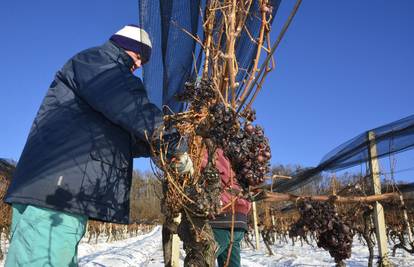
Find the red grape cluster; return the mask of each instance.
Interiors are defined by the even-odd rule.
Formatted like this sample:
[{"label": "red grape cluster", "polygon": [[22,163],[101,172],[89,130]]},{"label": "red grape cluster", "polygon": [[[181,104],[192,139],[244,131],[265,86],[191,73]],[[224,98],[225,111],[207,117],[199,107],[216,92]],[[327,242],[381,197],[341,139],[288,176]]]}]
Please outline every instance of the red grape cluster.
[{"label": "red grape cluster", "polygon": [[244,128],[240,128],[237,134],[231,137],[226,147],[226,154],[232,162],[233,167],[237,175],[238,180],[243,186],[256,185],[264,182],[265,175],[269,172],[270,166],[269,162],[271,155],[268,139],[264,135],[264,130],[259,126],[254,126],[248,122],[245,124]]},{"label": "red grape cluster", "polygon": [[241,129],[239,120],[235,111],[221,103],[217,103],[209,108],[209,116],[207,120],[208,128],[205,124],[202,128],[207,129],[209,139],[213,140],[215,144],[222,148],[232,164],[233,169],[237,176],[239,183],[245,187],[249,185],[256,185],[262,183],[265,175],[269,172],[270,166],[269,161],[271,157],[270,148],[268,140],[264,135],[263,129],[259,126],[253,126],[249,121],[255,118],[254,111],[250,111],[246,120],[245,126]]},{"label": "red grape cluster", "polygon": [[[179,99],[189,102],[194,111],[199,112],[204,108],[208,106],[208,116],[196,129],[196,133],[213,141],[214,144],[223,149],[226,155],[230,160],[239,182],[242,186],[246,187],[263,183],[265,175],[269,172],[270,166],[269,162],[271,157],[270,147],[268,139],[264,135],[264,130],[259,126],[255,126],[250,123],[256,119],[255,112],[251,109],[245,109],[239,116],[234,109],[220,102],[213,103],[217,100],[217,94],[214,88],[214,83],[210,80],[199,80],[199,81],[186,83],[184,92]],[[244,127],[240,127],[241,121],[240,117],[242,118]]]},{"label": "red grape cluster", "polygon": [[315,232],[317,239],[317,246],[329,251],[330,255],[334,258],[335,262],[339,264],[344,260],[350,257],[351,253],[353,238],[353,233],[350,228],[342,219],[337,212],[334,204],[330,202],[318,202],[306,200],[299,203],[299,212],[301,216],[299,220],[291,227],[289,234],[290,237],[299,236],[305,237],[308,231]]}]

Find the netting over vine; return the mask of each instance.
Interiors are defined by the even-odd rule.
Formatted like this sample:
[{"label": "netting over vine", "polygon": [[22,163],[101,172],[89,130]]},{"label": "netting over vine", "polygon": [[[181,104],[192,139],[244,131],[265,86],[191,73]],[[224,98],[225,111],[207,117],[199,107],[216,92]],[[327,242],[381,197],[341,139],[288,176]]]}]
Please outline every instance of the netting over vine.
[{"label": "netting over vine", "polygon": [[[365,132],[355,137],[334,149],[324,156],[320,164],[316,167],[301,171],[294,175],[294,179],[287,181],[280,181],[275,186],[276,190],[280,192],[289,191],[296,189],[312,181],[314,179],[319,177],[316,175],[323,171],[337,171],[358,165],[369,161],[369,150],[370,144],[375,143],[377,152],[377,158],[385,157],[397,153],[412,149],[414,148],[414,114],[407,117]],[[413,191],[412,183],[411,186],[405,186],[404,191]],[[369,139],[369,132],[373,138]]]},{"label": "netting over vine", "polygon": [[[140,24],[149,34],[153,44],[151,60],[143,68],[144,83],[149,93],[151,100],[159,106],[166,105],[175,112],[183,111],[186,105],[175,97],[184,90],[184,83],[190,80],[194,80],[202,66],[204,58],[202,43],[205,37],[204,31],[206,27],[203,23],[206,16],[206,6],[214,2],[203,0],[179,1],[163,0],[159,1],[145,0],[139,0],[139,12]],[[246,78],[253,65],[254,58],[257,50],[257,37],[259,36],[262,22],[261,1],[254,0],[250,5],[245,7],[248,11],[245,21],[235,44],[235,53],[239,70],[236,79],[239,83],[236,89],[236,94],[240,94],[245,84],[240,82]],[[271,25],[280,4],[280,0],[266,1],[271,8],[270,13],[267,17]],[[223,29],[219,27],[214,27],[210,30],[215,41],[224,44],[228,41],[224,38],[218,40]],[[220,21],[222,16],[218,13],[215,21]],[[239,1],[241,5],[250,1]],[[225,1],[216,1],[221,2],[225,5]]]}]

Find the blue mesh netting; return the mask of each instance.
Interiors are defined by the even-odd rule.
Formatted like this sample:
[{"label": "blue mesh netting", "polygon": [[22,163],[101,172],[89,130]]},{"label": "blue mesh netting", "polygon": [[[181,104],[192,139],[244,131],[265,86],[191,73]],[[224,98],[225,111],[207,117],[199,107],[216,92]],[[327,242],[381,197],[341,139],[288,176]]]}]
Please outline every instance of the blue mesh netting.
[{"label": "blue mesh netting", "polygon": [[[153,44],[151,60],[143,67],[143,79],[151,100],[160,107],[165,105],[175,112],[183,111],[185,106],[176,100],[175,96],[182,91],[185,82],[195,78],[201,66],[202,52],[199,45],[188,33],[198,37],[203,41],[202,17],[204,17],[206,5],[206,0],[190,0],[186,1],[180,0],[139,0],[139,16],[140,24],[149,34]],[[236,43],[236,56],[240,70],[251,70],[257,46],[244,29]],[[250,8],[250,12],[245,24],[247,29],[254,38],[258,38],[261,23],[259,7],[259,1],[254,0]],[[273,7],[273,19],[278,9],[281,0],[271,0],[270,2]],[[240,81],[244,79],[247,73],[246,71],[240,71],[236,79]],[[213,35],[217,36],[218,26],[213,31]],[[219,12],[215,20],[220,21]],[[184,32],[184,28],[189,33]]]},{"label": "blue mesh netting", "polygon": [[[203,56],[201,46],[182,29],[195,36],[199,36],[203,42],[202,16],[205,17],[206,0],[139,0],[139,12],[140,24],[149,34],[153,44],[152,56],[150,62],[144,65],[143,72],[144,81],[152,101],[160,107],[165,105],[175,112],[185,110],[185,105],[177,101],[175,96],[183,90],[183,86],[186,81],[194,79],[198,74]],[[369,141],[368,142],[367,131],[336,148],[326,155],[317,167],[301,171],[294,175],[295,179],[279,182],[276,187],[278,191],[286,191],[293,190],[315,179],[320,172],[345,169],[368,161],[369,157],[368,152]],[[410,149],[414,146],[414,115],[372,130],[375,134],[378,154],[379,158],[395,153]],[[249,16],[246,21],[246,26],[236,43],[236,56],[240,72],[235,79],[239,82],[246,78],[247,74],[252,68],[257,46],[251,39],[246,29],[254,38],[258,38],[261,23],[259,1],[254,0],[250,8]],[[271,0],[270,2],[273,7],[272,15],[274,19],[280,4],[280,0]],[[220,27],[214,27],[213,34],[216,41]],[[215,26],[222,17],[218,11]],[[235,92],[240,92],[243,83],[242,82]]]},{"label": "blue mesh netting", "polygon": [[[388,124],[365,132],[348,141],[334,149],[325,156],[317,167],[301,171],[295,174],[293,179],[286,181],[281,181],[277,183],[275,187],[277,191],[282,192],[294,190],[314,180],[321,171],[337,171],[358,165],[369,161],[369,154],[370,142],[367,133],[372,132],[375,136],[375,142],[377,150],[377,158],[380,158],[414,148],[414,115],[410,116]],[[413,190],[413,185],[406,186],[404,190]]]}]

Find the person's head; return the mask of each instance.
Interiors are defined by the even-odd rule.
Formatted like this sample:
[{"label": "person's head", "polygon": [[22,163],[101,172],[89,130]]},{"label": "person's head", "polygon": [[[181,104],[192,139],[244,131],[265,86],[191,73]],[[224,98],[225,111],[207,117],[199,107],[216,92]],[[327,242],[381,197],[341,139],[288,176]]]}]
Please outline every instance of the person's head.
[{"label": "person's head", "polygon": [[130,24],[124,27],[113,35],[111,36],[110,40],[120,47],[124,49],[127,54],[132,58],[134,63],[131,69],[132,72],[137,69],[149,61],[151,54],[152,45],[147,32],[135,25]]}]

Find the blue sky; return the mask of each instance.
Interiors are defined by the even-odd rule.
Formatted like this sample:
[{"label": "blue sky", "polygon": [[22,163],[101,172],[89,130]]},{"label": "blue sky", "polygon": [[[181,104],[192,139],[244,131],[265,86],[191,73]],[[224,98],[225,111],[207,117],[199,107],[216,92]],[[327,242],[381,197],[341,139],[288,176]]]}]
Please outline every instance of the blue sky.
[{"label": "blue sky", "polygon": [[[379,0],[353,0],[343,1],[313,0],[304,1],[276,54],[277,69],[269,75],[262,91],[255,103],[259,123],[263,125],[270,139],[273,152],[272,163],[295,164],[315,166],[326,153],[338,145],[364,131],[401,118],[413,114],[414,80],[414,1],[406,0],[391,1]],[[80,50],[103,43],[123,25],[138,22],[137,0],[116,1],[112,0],[83,0],[61,1],[44,0],[38,1],[0,1],[0,32],[2,36],[0,44],[0,107],[2,111],[0,134],[0,157],[18,160],[36,112],[56,71],[64,64],[66,60]],[[283,0],[273,27],[273,40],[290,11],[295,1]],[[137,160],[135,168],[145,169],[150,168],[146,160]],[[406,167],[412,162],[412,153],[400,156]]]}]

